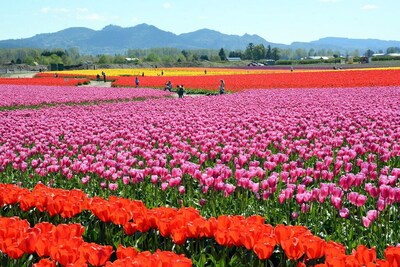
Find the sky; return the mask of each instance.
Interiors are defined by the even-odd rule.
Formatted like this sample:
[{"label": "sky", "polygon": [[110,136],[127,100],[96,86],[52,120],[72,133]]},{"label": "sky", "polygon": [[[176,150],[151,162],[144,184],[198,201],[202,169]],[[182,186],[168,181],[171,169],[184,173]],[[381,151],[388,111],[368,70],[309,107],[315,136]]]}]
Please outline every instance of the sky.
[{"label": "sky", "polygon": [[256,34],[273,43],[289,44],[293,42],[307,42],[326,37],[341,37],[365,39],[400,40],[400,16],[396,14],[400,9],[400,0],[252,0],[244,1],[233,0],[229,1],[221,0],[116,0],[109,1],[99,0],[71,0],[65,1],[43,0],[13,0],[2,6],[0,10],[0,40],[26,38],[42,33],[52,33],[71,27],[85,27],[95,30],[100,30],[109,24],[125,27],[131,27],[144,23],[155,26],[159,29],[177,34],[190,32],[205,28],[233,35]]}]

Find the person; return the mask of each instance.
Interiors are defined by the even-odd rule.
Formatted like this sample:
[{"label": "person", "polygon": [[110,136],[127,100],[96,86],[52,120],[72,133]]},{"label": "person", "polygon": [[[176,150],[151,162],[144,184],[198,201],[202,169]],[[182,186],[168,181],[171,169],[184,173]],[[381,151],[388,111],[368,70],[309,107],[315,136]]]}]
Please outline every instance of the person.
[{"label": "person", "polygon": [[219,91],[220,95],[224,94],[225,89],[225,85],[224,80],[221,79],[220,82]]},{"label": "person", "polygon": [[291,70],[292,73],[294,70],[293,66],[292,65],[290,70]]},{"label": "person", "polygon": [[100,75],[98,73],[96,77],[97,81],[100,81]]},{"label": "person", "polygon": [[165,89],[164,87],[164,91],[168,91],[167,90],[171,92],[172,90],[172,85],[171,81],[168,81],[166,84]]},{"label": "person", "polygon": [[56,74],[55,72],[54,77],[57,78],[58,76],[57,72]]},{"label": "person", "polygon": [[205,68],[204,72],[205,76],[207,74],[207,70]]},{"label": "person", "polygon": [[179,98],[183,98],[184,93],[185,91],[183,85],[179,85],[177,86],[178,90],[177,91]]},{"label": "person", "polygon": [[164,73],[162,69],[161,74],[162,77]]},{"label": "person", "polygon": [[143,71],[142,73],[142,77],[146,76],[145,75]]},{"label": "person", "polygon": [[103,77],[103,81],[106,82],[106,76],[105,72],[102,72]]},{"label": "person", "polygon": [[136,89],[139,85],[139,79],[136,75],[135,81]]}]

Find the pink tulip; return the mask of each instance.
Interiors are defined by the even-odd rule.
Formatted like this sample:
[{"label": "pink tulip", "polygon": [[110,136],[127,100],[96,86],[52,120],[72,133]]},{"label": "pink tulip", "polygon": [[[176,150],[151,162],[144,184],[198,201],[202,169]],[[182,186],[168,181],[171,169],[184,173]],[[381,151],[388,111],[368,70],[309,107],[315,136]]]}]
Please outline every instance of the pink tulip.
[{"label": "pink tulip", "polygon": [[349,214],[350,214],[348,209],[346,208],[342,208],[339,210],[339,214],[341,218],[348,218]]}]

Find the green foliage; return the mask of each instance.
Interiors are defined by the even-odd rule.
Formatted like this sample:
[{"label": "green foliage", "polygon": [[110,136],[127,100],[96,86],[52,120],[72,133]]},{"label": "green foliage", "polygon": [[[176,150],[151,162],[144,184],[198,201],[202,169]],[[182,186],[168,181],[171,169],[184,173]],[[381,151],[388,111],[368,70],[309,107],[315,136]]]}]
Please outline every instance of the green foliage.
[{"label": "green foliage", "polygon": [[148,62],[156,62],[160,61],[160,57],[155,53],[150,53],[144,60]]},{"label": "green foliage", "polygon": [[275,61],[275,65],[292,65],[294,61],[292,60],[277,60],[279,61]]},{"label": "green foliage", "polygon": [[375,56],[377,57],[372,57],[372,61],[385,61],[400,60],[400,56]]},{"label": "green foliage", "polygon": [[121,55],[118,55],[114,56],[112,63],[113,62],[115,64],[122,64],[126,63],[126,61],[125,57],[124,57]]},{"label": "green foliage", "polygon": [[201,55],[200,58],[200,60],[207,60],[208,62],[209,58],[207,55]]},{"label": "green foliage", "polygon": [[101,64],[108,64],[110,63],[110,59],[109,56],[105,55],[101,55],[98,60],[98,63]]},{"label": "green foliage", "polygon": [[225,52],[223,48],[221,48],[218,54],[219,58],[220,56],[221,61],[223,61],[227,60],[227,58]]},{"label": "green foliage", "polygon": [[400,47],[389,47],[388,49],[387,47],[387,52],[386,52],[387,54],[394,53],[400,53]]}]

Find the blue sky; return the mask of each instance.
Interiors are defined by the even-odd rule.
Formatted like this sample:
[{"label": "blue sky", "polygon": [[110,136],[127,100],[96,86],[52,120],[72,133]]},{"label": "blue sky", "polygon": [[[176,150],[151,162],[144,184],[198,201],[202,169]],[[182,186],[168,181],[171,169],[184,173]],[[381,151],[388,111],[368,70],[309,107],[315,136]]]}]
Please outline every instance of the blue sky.
[{"label": "blue sky", "polygon": [[126,27],[130,27],[143,23],[151,24],[161,29],[178,34],[189,32],[205,28],[216,30],[223,33],[241,35],[246,34],[256,34],[271,42],[289,44],[295,41],[310,41],[329,36],[355,38],[373,38],[385,40],[400,40],[400,17],[396,14],[400,9],[400,0],[394,0],[255,0],[242,1],[200,0],[143,0],[139,1],[119,0],[106,1],[100,0],[71,0],[65,1],[43,0],[13,0],[6,3],[0,10],[1,23],[0,40],[10,39],[27,38],[39,33],[46,33],[55,32],[70,27],[87,27],[95,30],[99,30],[110,24]]}]

